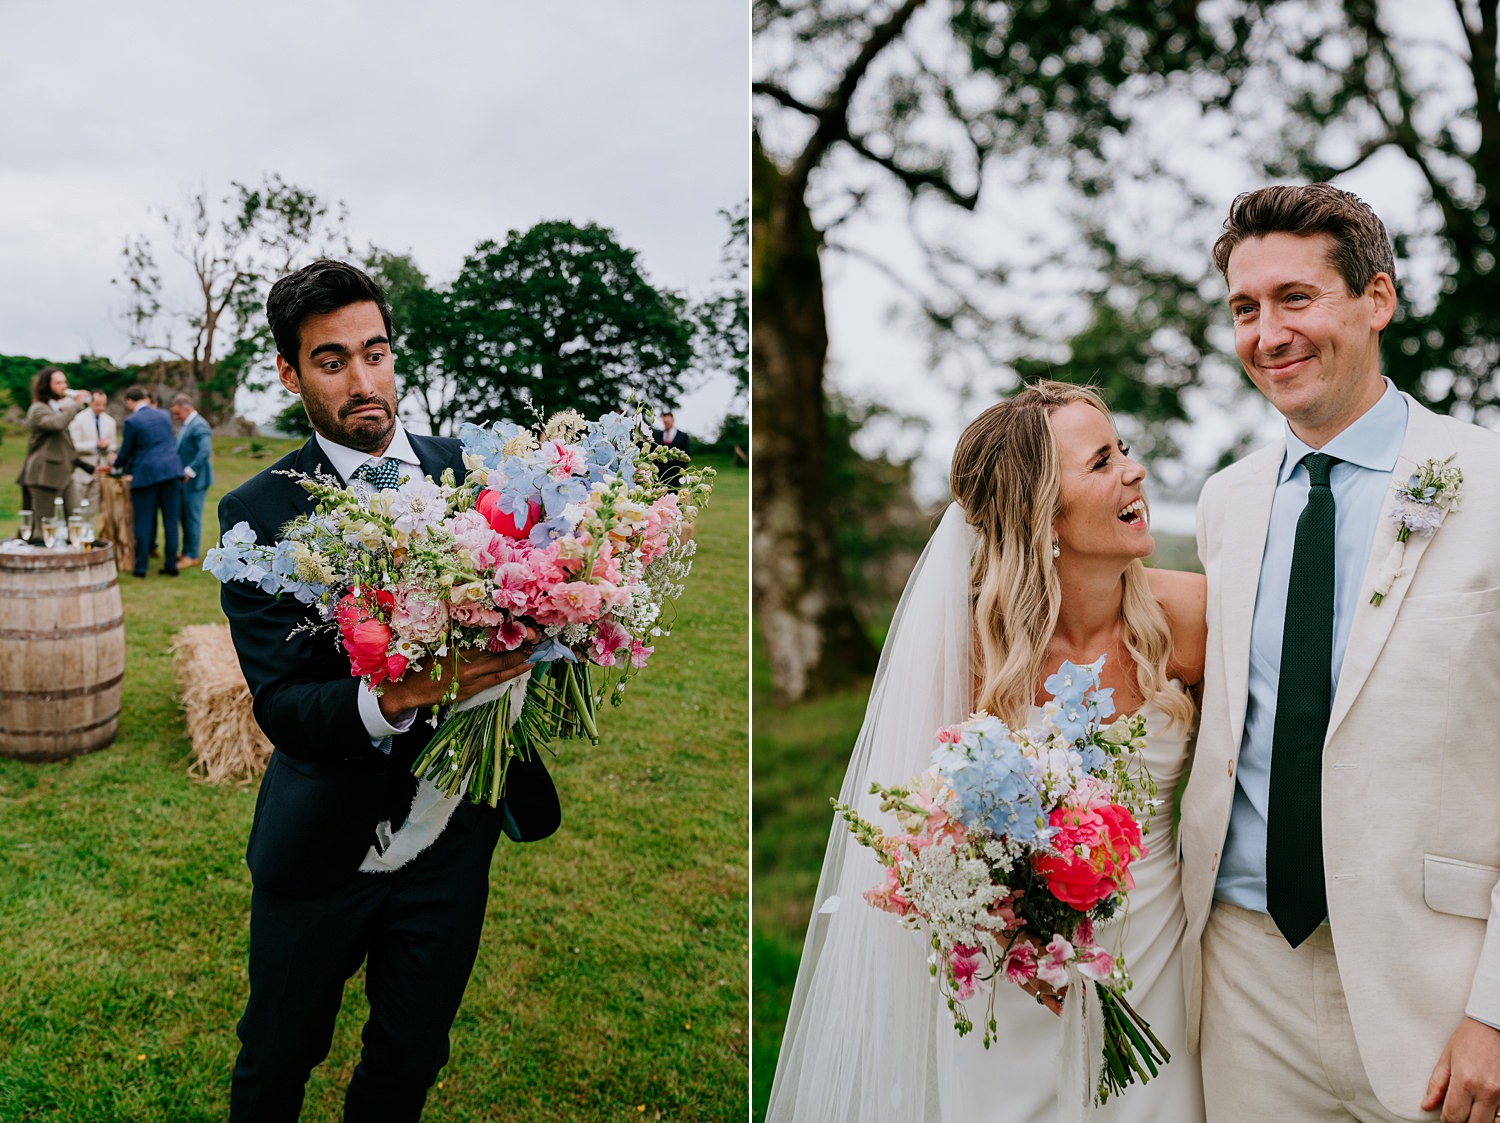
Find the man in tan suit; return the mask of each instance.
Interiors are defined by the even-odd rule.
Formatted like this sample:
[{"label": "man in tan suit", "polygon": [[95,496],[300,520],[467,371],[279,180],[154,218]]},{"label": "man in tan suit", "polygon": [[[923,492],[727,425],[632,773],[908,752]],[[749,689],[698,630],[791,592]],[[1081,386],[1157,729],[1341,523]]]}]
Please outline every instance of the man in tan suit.
[{"label": "man in tan suit", "polygon": [[[1386,230],[1364,202],[1326,185],[1266,188],[1236,198],[1214,253],[1229,289],[1238,355],[1253,383],[1287,420],[1282,439],[1212,477],[1199,499],[1198,544],[1208,577],[1208,647],[1200,733],[1181,823],[1189,1045],[1201,1047],[1209,1120],[1432,1119],[1493,1122],[1500,1102],[1500,719],[1500,435],[1430,412],[1387,382],[1380,373],[1378,338],[1395,311],[1394,262]],[[1462,470],[1461,503],[1434,529],[1397,544],[1396,493],[1428,461]]]}]

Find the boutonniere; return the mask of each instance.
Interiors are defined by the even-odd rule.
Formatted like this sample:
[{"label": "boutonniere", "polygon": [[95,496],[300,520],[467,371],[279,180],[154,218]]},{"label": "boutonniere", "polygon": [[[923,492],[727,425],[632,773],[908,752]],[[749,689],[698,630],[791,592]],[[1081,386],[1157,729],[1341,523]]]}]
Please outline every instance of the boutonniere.
[{"label": "boutonniere", "polygon": [[1447,514],[1460,506],[1463,479],[1462,470],[1452,464],[1455,453],[1443,460],[1429,459],[1422,463],[1403,486],[1397,489],[1395,501],[1388,515],[1397,527],[1396,535],[1369,603],[1378,606],[1395,582],[1405,571],[1401,568],[1404,557],[1405,544],[1413,532],[1429,538],[1443,522]]}]

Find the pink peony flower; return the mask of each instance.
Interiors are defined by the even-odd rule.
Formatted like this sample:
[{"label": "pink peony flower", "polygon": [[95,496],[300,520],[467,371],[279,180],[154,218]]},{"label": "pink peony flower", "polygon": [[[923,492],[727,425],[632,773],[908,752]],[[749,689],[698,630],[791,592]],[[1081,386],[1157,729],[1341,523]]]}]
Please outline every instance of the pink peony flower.
[{"label": "pink peony flower", "polygon": [[395,598],[391,593],[383,590],[358,596],[347,594],[337,604],[335,614],[344,648],[350,659],[352,675],[368,678],[373,686],[387,679],[398,680],[407,670],[408,662],[405,656],[387,653],[392,637],[391,628],[379,616],[389,613],[394,606]]},{"label": "pink peony flower", "polygon": [[479,511],[471,510],[454,516],[447,524],[459,547],[467,553],[474,567],[483,570],[494,566],[499,560],[498,549],[505,540],[498,535]]},{"label": "pink peony flower", "polygon": [[425,645],[436,645],[445,638],[449,622],[447,604],[432,599],[419,589],[401,587],[397,591],[390,621],[396,633],[414,643]]},{"label": "pink peony flower", "polygon": [[452,619],[460,625],[475,627],[496,627],[508,619],[505,613],[481,602],[472,602],[452,608]]},{"label": "pink peony flower", "polygon": [[582,582],[566,582],[551,589],[546,598],[546,604],[567,623],[591,623],[599,617],[602,605],[602,595],[596,586]]},{"label": "pink peony flower", "polygon": [[1081,911],[1087,911],[1119,889],[1132,889],[1134,882],[1128,868],[1131,861],[1143,853],[1139,826],[1126,808],[1115,803],[1087,808],[1061,807],[1051,812],[1048,822],[1057,830],[1050,844],[1057,853],[1039,853],[1033,857],[1033,868],[1045,879],[1053,897]]}]

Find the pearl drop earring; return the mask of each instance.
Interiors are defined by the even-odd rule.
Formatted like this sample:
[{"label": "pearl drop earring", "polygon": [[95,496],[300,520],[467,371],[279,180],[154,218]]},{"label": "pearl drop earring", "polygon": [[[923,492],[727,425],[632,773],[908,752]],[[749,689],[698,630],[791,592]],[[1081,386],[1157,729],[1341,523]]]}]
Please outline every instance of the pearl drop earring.
[{"label": "pearl drop earring", "polygon": [[1051,548],[1051,552],[1054,559],[1060,556],[1060,547],[1058,541],[1054,539]]}]

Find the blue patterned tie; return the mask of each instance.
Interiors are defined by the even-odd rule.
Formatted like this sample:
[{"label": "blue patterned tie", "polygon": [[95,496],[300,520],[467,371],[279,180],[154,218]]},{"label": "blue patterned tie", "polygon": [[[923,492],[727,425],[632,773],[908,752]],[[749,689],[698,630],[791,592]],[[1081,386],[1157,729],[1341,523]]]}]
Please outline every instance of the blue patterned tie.
[{"label": "blue patterned tie", "polygon": [[1326,918],[1327,908],[1321,828],[1321,756],[1331,711],[1335,541],[1335,504],[1330,485],[1331,468],[1339,460],[1321,453],[1311,453],[1301,459],[1310,477],[1308,499],[1297,525],[1289,577],[1274,726],[1268,810],[1266,889],[1268,911],[1291,946],[1298,947]]},{"label": "blue patterned tie", "polygon": [[369,460],[354,471],[352,478],[369,483],[378,490],[386,490],[399,486],[403,466],[400,460],[389,457]]}]

